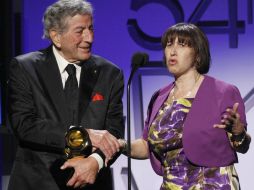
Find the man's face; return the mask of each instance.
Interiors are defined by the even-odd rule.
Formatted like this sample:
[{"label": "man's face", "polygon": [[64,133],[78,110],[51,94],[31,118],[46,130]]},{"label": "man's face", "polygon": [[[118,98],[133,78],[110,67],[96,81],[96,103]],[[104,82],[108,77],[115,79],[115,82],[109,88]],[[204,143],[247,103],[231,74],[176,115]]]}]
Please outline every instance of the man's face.
[{"label": "man's face", "polygon": [[59,42],[57,45],[59,52],[66,60],[70,62],[83,61],[89,59],[91,55],[91,49],[94,35],[93,30],[93,23],[91,15],[76,15],[72,17],[67,17],[66,27],[64,31],[62,33],[58,33],[59,37]]}]

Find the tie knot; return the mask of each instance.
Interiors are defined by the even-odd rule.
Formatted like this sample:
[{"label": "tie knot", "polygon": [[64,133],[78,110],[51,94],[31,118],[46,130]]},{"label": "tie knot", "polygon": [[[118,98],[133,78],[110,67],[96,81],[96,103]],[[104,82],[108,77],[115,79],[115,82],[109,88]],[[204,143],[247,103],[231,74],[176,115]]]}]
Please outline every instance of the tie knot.
[{"label": "tie knot", "polygon": [[76,69],[74,65],[72,64],[68,64],[65,69],[66,71],[69,75],[69,76],[73,76],[76,75]]}]

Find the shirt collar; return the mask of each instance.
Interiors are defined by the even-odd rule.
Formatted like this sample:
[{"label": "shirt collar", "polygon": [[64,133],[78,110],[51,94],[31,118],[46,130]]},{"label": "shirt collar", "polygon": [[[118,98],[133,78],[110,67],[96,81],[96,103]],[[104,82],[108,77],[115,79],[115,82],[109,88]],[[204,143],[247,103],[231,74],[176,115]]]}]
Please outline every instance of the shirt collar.
[{"label": "shirt collar", "polygon": [[[68,64],[74,64],[72,63],[69,62],[61,55],[60,54],[54,46],[53,44],[53,52],[55,56],[58,66],[59,70],[61,74],[65,72],[65,69]],[[75,64],[73,65],[77,68],[75,69],[81,70],[81,68],[78,64]]]}]

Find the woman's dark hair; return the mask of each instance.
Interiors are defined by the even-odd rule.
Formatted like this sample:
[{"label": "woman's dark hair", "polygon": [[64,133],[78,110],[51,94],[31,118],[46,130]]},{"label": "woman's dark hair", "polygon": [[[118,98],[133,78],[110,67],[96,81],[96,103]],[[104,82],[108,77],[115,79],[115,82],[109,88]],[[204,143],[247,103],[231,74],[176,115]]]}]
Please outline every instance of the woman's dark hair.
[{"label": "woman's dark hair", "polygon": [[195,66],[197,70],[200,74],[204,74],[208,73],[210,66],[211,58],[210,53],[209,44],[208,40],[206,36],[198,27],[193,24],[185,23],[179,23],[177,24],[172,26],[166,30],[161,39],[161,41],[163,49],[165,49],[168,42],[171,42],[175,40],[175,38],[178,38],[178,40],[184,42],[194,49],[195,53],[195,57],[196,63],[195,61]]}]

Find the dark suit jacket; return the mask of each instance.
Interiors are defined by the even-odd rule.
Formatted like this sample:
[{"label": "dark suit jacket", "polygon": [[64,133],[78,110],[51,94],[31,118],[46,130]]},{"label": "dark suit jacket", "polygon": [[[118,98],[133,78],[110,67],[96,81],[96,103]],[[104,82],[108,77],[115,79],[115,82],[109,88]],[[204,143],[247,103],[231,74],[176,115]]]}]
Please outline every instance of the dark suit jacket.
[{"label": "dark suit jacket", "polygon": [[[49,169],[54,161],[63,156],[62,151],[65,146],[64,136],[68,128],[71,124],[72,118],[68,115],[66,102],[64,98],[63,87],[59,70],[51,46],[47,49],[19,56],[13,59],[10,64],[9,70],[8,113],[11,125],[19,143],[9,185],[9,190],[36,190],[55,190],[59,189],[49,171]],[[105,130],[105,129],[118,138],[123,137],[124,130],[122,98],[124,87],[123,75],[120,69],[108,61],[98,56],[93,55],[90,59],[84,62],[82,66],[79,89],[80,90],[79,101],[79,119],[80,125],[86,128]],[[110,168],[104,168],[99,173],[95,184],[84,189],[111,189],[112,183]],[[96,94],[101,95],[99,100],[93,99]]]}]

